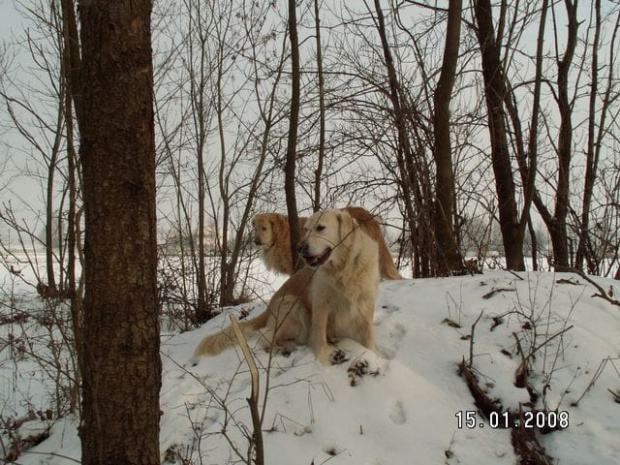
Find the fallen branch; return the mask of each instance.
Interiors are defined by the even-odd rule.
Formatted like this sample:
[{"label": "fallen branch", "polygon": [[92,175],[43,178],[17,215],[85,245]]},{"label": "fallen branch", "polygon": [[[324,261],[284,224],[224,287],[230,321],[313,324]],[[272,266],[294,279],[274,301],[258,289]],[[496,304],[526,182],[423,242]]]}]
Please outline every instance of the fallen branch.
[{"label": "fallen branch", "polygon": [[607,292],[598,284],[594,281],[582,271],[574,268],[569,268],[571,269],[567,270],[579,275],[583,279],[596,288],[600,292],[597,294],[593,294],[592,297],[598,297],[603,299],[615,306],[620,307],[620,301],[609,296]]},{"label": "fallen branch", "polygon": [[464,377],[470,392],[474,399],[474,403],[483,416],[488,420],[491,416],[492,413],[502,414],[502,406],[498,399],[491,399],[479,385],[477,380],[469,365],[467,365],[463,357],[462,361],[459,365],[459,375]]},{"label": "fallen branch", "polygon": [[514,292],[517,290],[514,288],[493,288],[492,290],[482,296],[483,299],[487,300],[494,296],[496,294],[504,292]]},{"label": "fallen branch", "polygon": [[[539,442],[537,430],[525,428],[523,422],[520,422],[518,426],[511,428],[511,440],[513,447],[519,458],[518,465],[553,465],[553,460],[546,452],[544,448]],[[520,411],[521,415],[524,412]]]},{"label": "fallen branch", "polygon": [[259,384],[259,373],[253,356],[249,348],[246,340],[240,328],[234,315],[230,315],[232,327],[250,370],[252,385],[250,398],[247,399],[250,409],[253,426],[253,441],[255,445],[256,453],[256,465],[264,465],[264,448],[262,432],[262,423],[258,408]]},{"label": "fallen branch", "polygon": [[[521,407],[519,412],[515,414],[507,410],[508,418],[507,425],[511,430],[511,441],[515,452],[519,458],[519,465],[552,465],[554,460],[546,454],[544,447],[539,442],[538,437],[540,433],[536,429],[526,428],[523,420],[524,416]],[[471,367],[467,365],[463,359],[459,366],[459,374],[464,376],[467,385],[474,399],[474,403],[482,415],[488,420],[493,413],[502,415],[503,408],[499,400],[490,398],[480,387]]]}]

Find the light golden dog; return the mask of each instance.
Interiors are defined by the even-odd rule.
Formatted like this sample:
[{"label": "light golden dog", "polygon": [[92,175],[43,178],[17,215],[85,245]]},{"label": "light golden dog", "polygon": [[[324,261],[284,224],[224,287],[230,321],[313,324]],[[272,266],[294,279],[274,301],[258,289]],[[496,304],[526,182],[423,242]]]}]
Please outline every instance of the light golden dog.
[{"label": "light golden dog", "polygon": [[[299,251],[309,265],[288,279],[274,295],[265,311],[256,318],[240,324],[242,331],[248,337],[259,331],[263,339],[263,345],[280,345],[284,343],[307,344],[312,348],[318,362],[328,364],[339,350],[331,346],[327,342],[345,338],[353,339],[372,351],[377,351],[373,334],[373,318],[376,293],[379,281],[378,256],[377,244],[361,229],[359,224],[348,212],[339,210],[327,210],[316,213],[307,220],[304,229],[304,237],[299,246]],[[195,358],[204,355],[214,355],[236,343],[231,327],[227,328],[202,340],[195,350]]]},{"label": "light golden dog", "polygon": [[[293,274],[293,257],[290,246],[290,232],[288,220],[288,216],[276,213],[259,213],[253,219],[253,224],[255,236],[254,243],[261,248],[261,256],[268,269],[289,275]],[[360,207],[347,207],[342,209],[350,214],[359,224],[364,232],[377,242],[378,246],[380,276],[386,279],[401,279],[392,258],[379,224],[371,213]],[[308,218],[300,217],[299,222],[300,237],[303,237],[304,226]]]}]

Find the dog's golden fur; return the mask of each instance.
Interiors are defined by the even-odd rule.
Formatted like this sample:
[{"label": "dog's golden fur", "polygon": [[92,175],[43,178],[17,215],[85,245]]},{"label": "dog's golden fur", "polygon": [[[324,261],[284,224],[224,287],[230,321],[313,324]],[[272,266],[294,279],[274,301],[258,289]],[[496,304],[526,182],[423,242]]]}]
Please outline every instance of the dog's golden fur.
[{"label": "dog's golden fur", "polygon": [[[290,230],[287,216],[276,213],[259,213],[253,219],[253,223],[255,235],[254,241],[256,245],[262,247],[261,256],[268,269],[289,275],[293,273],[293,261],[290,245]],[[346,207],[341,210],[348,212],[353,218],[357,220],[361,227],[371,238],[377,242],[379,251],[379,267],[381,277],[387,279],[401,279],[392,258],[379,224],[374,216],[366,210],[360,207]],[[299,222],[300,237],[303,237],[303,228],[308,218],[300,217]]]},{"label": "dog's golden fur", "polygon": [[[254,236],[254,243],[261,248],[261,256],[267,268],[284,274],[293,275],[293,254],[291,253],[290,238],[290,230],[287,215],[275,213],[261,213],[254,216],[253,220]],[[303,228],[307,218],[299,218],[298,222],[301,239],[303,233]]]},{"label": "dog's golden fur", "polygon": [[[376,292],[379,281],[378,256],[377,244],[360,227],[359,223],[346,211],[328,210],[315,214],[307,220],[304,229],[304,237],[299,246],[300,252],[309,265],[292,276],[274,295],[265,311],[257,317],[241,324],[242,331],[248,337],[257,332],[261,333],[264,345],[279,344],[291,341],[297,344],[308,344],[313,350],[318,361],[325,364],[330,362],[333,352],[327,341],[342,338],[353,339],[372,351],[377,351],[373,334],[373,317]],[[195,356],[213,355],[236,343],[231,328],[227,328],[202,340],[196,349]]]},{"label": "dog's golden fur", "polygon": [[[245,337],[250,337],[259,331],[263,339],[262,345],[266,347],[270,345],[284,345],[289,342],[300,344],[307,344],[311,315],[311,306],[309,294],[310,284],[315,271],[307,266],[287,280],[272,297],[266,310],[258,316],[246,322],[239,322],[240,328]],[[194,354],[195,358],[204,355],[215,355],[227,348],[237,344],[232,327],[228,326],[222,330],[203,339],[197,347]]]}]

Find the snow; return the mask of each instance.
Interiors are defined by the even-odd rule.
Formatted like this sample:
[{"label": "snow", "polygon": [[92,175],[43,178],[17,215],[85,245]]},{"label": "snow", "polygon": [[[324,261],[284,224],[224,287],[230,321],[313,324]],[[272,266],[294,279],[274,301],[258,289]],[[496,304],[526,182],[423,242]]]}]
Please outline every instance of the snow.
[{"label": "snow", "polygon": [[[270,465],[315,464],[366,464],[370,465],[455,464],[497,465],[518,463],[508,429],[492,428],[477,409],[463,377],[459,376],[458,364],[473,355],[473,367],[480,384],[491,398],[498,398],[504,407],[516,411],[531,400],[526,389],[515,387],[515,373],[522,361],[517,339],[524,353],[535,346],[529,381],[539,394],[535,408],[567,413],[569,427],[540,436],[540,442],[557,465],[620,464],[620,407],[611,392],[620,393],[620,308],[592,295],[597,291],[579,276],[566,274],[487,271],[482,275],[436,279],[385,281],[380,286],[375,309],[375,333],[380,353],[376,356],[350,340],[341,345],[350,360],[340,365],[320,367],[307,347],[298,347],[288,355],[255,350],[260,377],[265,463]],[[264,302],[259,301],[226,310],[199,329],[182,334],[162,336],[163,384],[161,394],[161,458],[173,462],[221,464],[240,463],[247,450],[252,424],[246,399],[250,394],[250,373],[238,347],[214,357],[202,358],[195,367],[189,363],[194,348],[204,336],[229,323],[227,314],[250,310],[250,318],[265,309]],[[74,463],[80,456],[75,418],[67,417],[55,421],[49,439],[23,453],[18,461],[21,465]],[[352,379],[347,367],[362,358],[368,362],[370,374]],[[29,394],[36,396],[36,384],[25,369],[19,371],[19,385],[29,385]],[[475,412],[475,427],[458,426],[457,412]],[[594,278],[604,288],[619,292],[617,280]],[[275,288],[282,278],[270,276]],[[9,362],[27,365],[31,360]],[[3,366],[9,358],[2,353]]]}]

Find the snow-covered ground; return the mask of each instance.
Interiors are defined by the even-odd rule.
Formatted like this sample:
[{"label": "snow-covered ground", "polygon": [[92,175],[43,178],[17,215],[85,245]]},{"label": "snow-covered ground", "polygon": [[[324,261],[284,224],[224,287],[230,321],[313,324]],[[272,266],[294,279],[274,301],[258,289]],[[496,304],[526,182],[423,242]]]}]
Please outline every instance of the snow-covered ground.
[{"label": "snow-covered ground", "polygon": [[[478,412],[464,378],[459,375],[458,363],[471,361],[480,386],[507,410],[531,409],[529,391],[515,386],[515,377],[524,357],[534,348],[534,354],[528,358],[529,382],[538,395],[534,408],[551,412],[533,418],[533,424],[558,422],[565,428],[540,436],[540,441],[555,464],[566,465],[618,465],[620,456],[620,308],[593,296],[596,289],[574,274],[486,272],[482,275],[436,279],[382,282],[375,308],[375,335],[381,352],[377,358],[353,343],[344,346],[350,360],[338,366],[320,367],[307,347],[299,347],[291,353],[270,355],[257,349],[255,354],[261,375],[261,403],[266,462],[270,465],[350,464],[361,465],[462,464],[495,465],[519,463],[511,442],[510,430],[495,427]],[[251,317],[265,308],[259,301],[230,309],[197,330],[177,335],[164,335],[162,340],[163,384],[161,395],[161,459],[176,463],[207,464],[243,463],[252,424],[246,399],[250,394],[250,375],[240,350],[230,349],[216,357],[204,358],[194,367],[188,361],[201,338],[228,323],[228,314],[249,311]],[[19,464],[71,464],[80,458],[75,419],[69,416],[54,421],[50,438],[20,455]],[[9,392],[9,384],[16,380],[18,390],[36,397],[37,388],[26,367],[33,361],[13,359],[3,352],[0,360],[3,366],[11,364],[13,376],[2,380],[3,416],[19,408],[19,395]],[[379,373],[352,378],[346,370],[357,359],[364,356]],[[620,294],[618,281],[597,279],[602,288]],[[42,422],[24,422],[24,430]],[[276,285],[281,279],[269,277]]]}]

